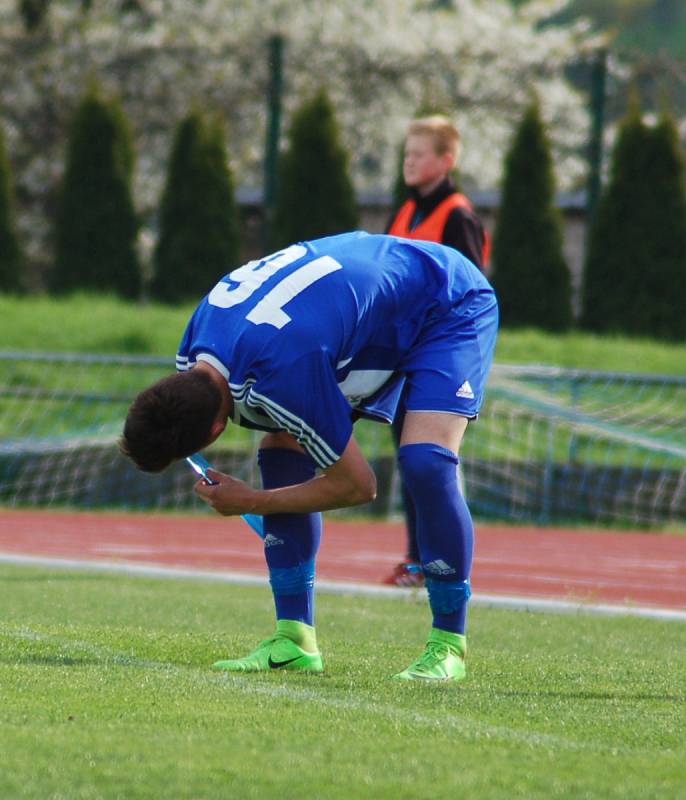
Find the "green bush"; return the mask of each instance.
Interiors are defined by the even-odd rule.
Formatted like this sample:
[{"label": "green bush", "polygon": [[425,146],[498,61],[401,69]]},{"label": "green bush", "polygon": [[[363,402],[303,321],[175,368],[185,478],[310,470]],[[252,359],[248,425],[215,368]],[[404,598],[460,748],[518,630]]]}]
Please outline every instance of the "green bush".
[{"label": "green bush", "polygon": [[686,197],[684,193],[683,164],[674,123],[666,115],[657,126],[651,128],[643,122],[639,105],[634,99],[627,117],[621,126],[613,154],[609,184],[600,201],[590,234],[584,272],[583,325],[590,330],[600,332],[617,332],[667,339],[686,339]]},{"label": "green bush", "polygon": [[294,115],[290,132],[290,149],[281,157],[276,207],[272,235],[272,246],[280,247],[299,240],[306,240],[356,229],[358,218],[354,189],[348,174],[348,157],[339,140],[339,133],[332,105],[322,90],[309,102],[303,105]]},{"label": "green bush", "polygon": [[141,288],[141,273],[136,249],[137,221],[130,189],[134,158],[130,130],[118,102],[104,100],[93,86],[85,96],[77,110],[71,126],[65,172],[58,200],[55,266],[49,283],[56,294],[85,289],[98,292],[112,292],[122,297],[131,299],[139,297]]},{"label": "green bush", "polygon": [[395,180],[391,189],[392,205],[392,209],[399,209],[408,199],[409,195],[409,191],[404,179],[404,158],[405,144],[403,140],[398,149],[396,173]]},{"label": "green bush", "polygon": [[179,124],[172,149],[166,185],[161,204],[159,237],[154,256],[154,275],[151,287],[152,296],[164,302],[178,303],[204,295],[220,277],[238,265],[238,215],[232,178],[227,161],[223,130],[218,120],[206,118],[198,111],[193,111]]},{"label": "green bush", "polygon": [[18,238],[14,226],[11,169],[7,152],[2,128],[0,128],[0,292],[17,293],[22,289],[21,267],[22,259]]},{"label": "green bush", "polygon": [[18,7],[20,13],[24,24],[25,30],[29,33],[35,32],[41,25],[44,21],[48,13],[50,4],[50,0],[19,0]]},{"label": "green bush", "polygon": [[518,129],[506,160],[503,193],[493,243],[494,283],[500,302],[502,322],[505,326],[531,326],[553,331],[567,330],[572,323],[570,275],[562,252],[562,227],[560,215],[554,204],[555,184],[550,148],[537,103],[533,103],[527,110]]}]

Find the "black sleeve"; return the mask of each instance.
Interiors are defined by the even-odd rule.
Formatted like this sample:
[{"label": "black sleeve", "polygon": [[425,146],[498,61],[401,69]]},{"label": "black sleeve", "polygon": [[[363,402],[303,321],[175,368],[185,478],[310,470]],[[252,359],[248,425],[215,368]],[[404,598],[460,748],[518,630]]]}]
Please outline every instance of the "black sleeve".
[{"label": "black sleeve", "polygon": [[386,225],[383,232],[387,235],[400,210],[401,206],[399,206],[393,210],[391,214],[387,220]]},{"label": "black sleeve", "polygon": [[483,271],[482,259],[485,234],[482,224],[475,215],[462,208],[457,208],[452,210],[445,225],[442,244],[452,247],[458,250]]}]

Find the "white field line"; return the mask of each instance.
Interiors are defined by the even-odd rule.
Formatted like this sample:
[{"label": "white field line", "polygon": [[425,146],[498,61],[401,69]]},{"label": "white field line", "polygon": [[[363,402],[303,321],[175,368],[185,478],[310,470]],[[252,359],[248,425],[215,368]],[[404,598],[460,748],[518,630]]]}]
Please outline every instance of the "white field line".
[{"label": "white field line", "polygon": [[[370,714],[388,719],[392,723],[444,731],[453,730],[461,736],[476,740],[512,742],[534,748],[542,747],[575,751],[597,752],[604,749],[590,742],[573,740],[559,735],[526,731],[502,725],[495,725],[465,716],[441,712],[432,714],[388,703],[382,703],[353,694],[351,689],[341,691],[330,687],[323,689],[293,685],[284,672],[284,683],[277,685],[257,681],[255,677],[212,672],[206,667],[182,666],[171,663],[137,658],[129,654],[88,642],[59,635],[35,631],[25,627],[19,629],[0,623],[0,636],[26,641],[45,642],[60,647],[63,656],[70,652],[74,658],[84,654],[107,664],[159,671],[199,687],[220,687],[224,684],[233,693],[299,701],[310,704],[317,709],[324,707],[348,712]],[[612,746],[612,751],[629,753],[633,748]],[[399,688],[417,689],[421,684],[399,684]],[[317,676],[311,676],[313,683],[318,680]],[[448,687],[448,692],[457,687]]]},{"label": "white field line", "polygon": [[[325,692],[314,688],[295,687],[284,684],[279,685],[251,682],[248,677],[227,675],[226,679],[231,691],[239,691],[245,694],[290,699],[345,711],[369,713],[386,718],[395,723],[402,723],[413,727],[426,727],[443,732],[452,731],[461,736],[467,736],[473,740],[481,740],[515,742],[533,748],[542,747],[575,751],[597,752],[600,748],[587,741],[578,741],[557,735],[520,730],[506,726],[489,724],[463,715],[444,713],[433,715],[413,709],[367,699],[347,693],[343,696],[333,696],[329,690]],[[629,752],[629,747],[619,747],[622,751]]]},{"label": "white field line", "polygon": [[[0,552],[0,563],[125,574],[131,576],[201,580],[239,585],[268,586],[266,577],[250,574],[227,571],[214,571],[124,562],[93,561],[22,555]],[[629,616],[671,621],[686,622],[686,611],[678,609],[667,609],[627,604],[623,605],[601,604],[539,598],[475,593],[470,600],[471,607],[501,608],[520,611],[550,613],[571,613],[610,616]],[[425,598],[424,590],[360,583],[323,580],[317,580],[317,589],[320,593],[343,595],[382,597],[407,601]]]},{"label": "white field line", "polygon": [[175,665],[149,660],[140,659],[135,656],[85,641],[43,632],[35,631],[27,627],[13,628],[9,625],[0,623],[0,636],[23,641],[36,642],[44,642],[58,646],[62,648],[61,655],[70,654],[66,657],[76,658],[85,655],[103,663],[110,663],[122,666],[130,666],[144,668],[157,668],[178,669]]}]

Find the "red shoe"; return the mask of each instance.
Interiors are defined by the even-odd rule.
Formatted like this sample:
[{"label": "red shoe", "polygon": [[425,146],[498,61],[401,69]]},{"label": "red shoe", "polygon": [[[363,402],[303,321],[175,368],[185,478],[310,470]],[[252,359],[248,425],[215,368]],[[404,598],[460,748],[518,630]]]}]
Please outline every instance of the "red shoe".
[{"label": "red shoe", "polygon": [[422,588],[425,584],[424,574],[421,570],[421,565],[415,562],[403,561],[396,565],[390,575],[383,580],[383,584],[392,586]]}]

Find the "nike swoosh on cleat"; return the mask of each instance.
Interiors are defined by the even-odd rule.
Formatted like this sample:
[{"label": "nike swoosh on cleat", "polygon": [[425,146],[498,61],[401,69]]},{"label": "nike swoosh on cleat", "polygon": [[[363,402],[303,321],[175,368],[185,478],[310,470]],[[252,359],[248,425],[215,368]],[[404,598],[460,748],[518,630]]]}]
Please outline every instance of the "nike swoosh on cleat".
[{"label": "nike swoosh on cleat", "polygon": [[293,658],[284,661],[276,662],[272,660],[271,654],[268,659],[268,664],[271,669],[277,669],[285,666],[301,658],[301,656],[297,656]]}]

